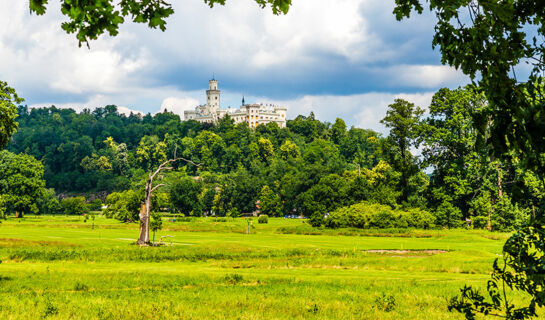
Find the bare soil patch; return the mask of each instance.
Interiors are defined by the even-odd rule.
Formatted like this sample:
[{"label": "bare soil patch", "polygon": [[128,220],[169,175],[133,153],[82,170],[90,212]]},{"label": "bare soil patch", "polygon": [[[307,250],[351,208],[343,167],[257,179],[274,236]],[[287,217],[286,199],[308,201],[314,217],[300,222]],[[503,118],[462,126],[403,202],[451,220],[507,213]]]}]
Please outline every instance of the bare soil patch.
[{"label": "bare soil patch", "polygon": [[387,254],[406,255],[413,254],[432,255],[449,252],[446,250],[431,249],[429,250],[399,250],[379,249],[376,249],[372,250],[367,250],[364,252],[370,253]]}]

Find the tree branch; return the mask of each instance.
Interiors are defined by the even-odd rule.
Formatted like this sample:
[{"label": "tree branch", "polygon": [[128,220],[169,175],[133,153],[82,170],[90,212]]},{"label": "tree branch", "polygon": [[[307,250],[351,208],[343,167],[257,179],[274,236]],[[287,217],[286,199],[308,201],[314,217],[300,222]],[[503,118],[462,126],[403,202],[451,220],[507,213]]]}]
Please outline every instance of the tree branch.
[{"label": "tree branch", "polygon": [[153,192],[160,187],[166,185],[164,184],[161,184],[157,185],[151,189],[151,192]]}]

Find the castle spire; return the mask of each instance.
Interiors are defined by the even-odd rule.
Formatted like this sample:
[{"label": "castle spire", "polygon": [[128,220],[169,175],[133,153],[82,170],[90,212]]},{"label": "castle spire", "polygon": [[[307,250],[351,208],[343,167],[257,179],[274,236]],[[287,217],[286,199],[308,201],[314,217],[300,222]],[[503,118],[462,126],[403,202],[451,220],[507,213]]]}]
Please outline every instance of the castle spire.
[{"label": "castle spire", "polygon": [[245,104],[245,99],[243,94],[242,101],[242,106],[246,105]]}]

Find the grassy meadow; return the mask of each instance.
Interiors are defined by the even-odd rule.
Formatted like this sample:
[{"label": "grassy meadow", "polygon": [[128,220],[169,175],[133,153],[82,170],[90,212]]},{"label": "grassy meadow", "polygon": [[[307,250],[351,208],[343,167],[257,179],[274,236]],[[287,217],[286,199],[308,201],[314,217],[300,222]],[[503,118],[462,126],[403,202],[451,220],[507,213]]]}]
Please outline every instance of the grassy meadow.
[{"label": "grassy meadow", "polygon": [[133,244],[138,234],[138,224],[125,224],[97,216],[92,230],[92,221],[78,216],[28,216],[22,219],[9,218],[0,225],[0,319],[325,319],[462,319],[461,315],[447,311],[447,302],[465,283],[485,288],[492,262],[501,252],[501,247],[508,235],[474,230],[316,230],[297,219],[269,219],[269,224],[258,224],[254,217],[249,235],[246,219],[228,219],[199,218],[173,222],[164,217],[163,228],[155,237],[172,235],[164,240],[168,246],[139,248]]}]

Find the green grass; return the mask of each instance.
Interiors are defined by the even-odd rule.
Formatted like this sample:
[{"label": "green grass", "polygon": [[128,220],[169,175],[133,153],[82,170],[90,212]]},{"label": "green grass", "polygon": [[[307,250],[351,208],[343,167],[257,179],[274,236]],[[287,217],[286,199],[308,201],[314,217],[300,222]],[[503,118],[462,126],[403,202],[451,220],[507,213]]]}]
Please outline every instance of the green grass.
[{"label": "green grass", "polygon": [[[97,216],[94,230],[90,221],[84,222],[82,217],[39,216],[5,220],[0,227],[0,319],[137,319],[375,319],[463,319],[459,314],[447,312],[447,299],[456,294],[461,286],[469,284],[484,288],[488,279],[492,261],[499,256],[506,234],[461,230],[328,230],[312,229],[300,220],[270,219],[268,224],[258,224],[255,218],[248,234],[246,219],[222,220],[200,218],[182,222],[163,221],[164,229],[155,236],[172,235],[167,241],[172,246],[140,248],[133,244],[138,233],[138,224],[125,224]],[[395,297],[395,305],[388,312],[383,310],[383,295]],[[371,249],[416,250],[407,252],[369,253]],[[436,254],[424,251],[429,249],[446,251]]]}]

